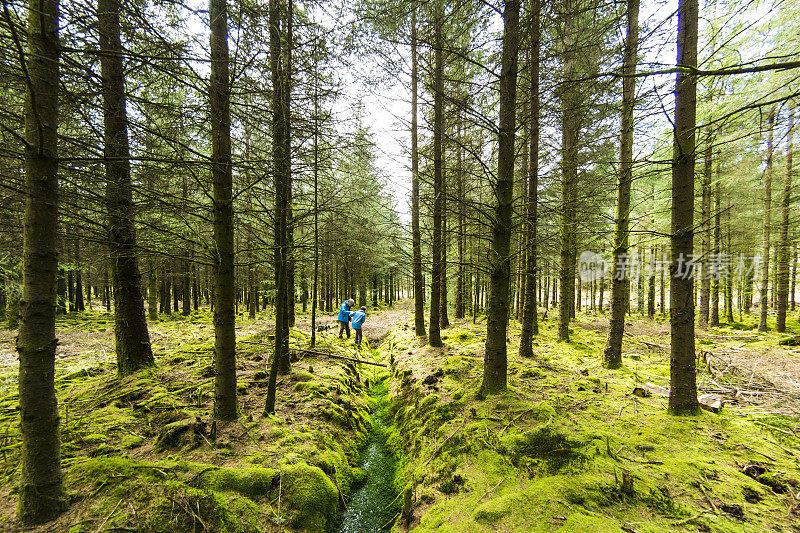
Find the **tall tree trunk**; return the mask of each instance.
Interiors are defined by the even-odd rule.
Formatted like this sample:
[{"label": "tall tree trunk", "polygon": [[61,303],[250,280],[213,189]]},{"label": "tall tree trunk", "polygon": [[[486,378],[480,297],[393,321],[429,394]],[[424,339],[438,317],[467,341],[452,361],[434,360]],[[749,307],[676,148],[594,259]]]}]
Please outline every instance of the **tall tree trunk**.
[{"label": "tall tree trunk", "polygon": [[56,344],[55,327],[56,298],[55,291],[58,267],[57,246],[58,210],[58,145],[57,140],[59,71],[58,0],[31,0],[29,4],[27,69],[28,83],[25,104],[25,179],[26,199],[23,240],[23,291],[19,304],[20,322],[16,345],[20,360],[19,377],[20,427],[22,440],[18,511],[19,519],[26,524],[40,524],[55,518],[67,508],[67,499],[63,487],[60,456],[59,419],[54,381]]},{"label": "tall tree trunk", "polygon": [[519,351],[521,357],[533,357],[532,340],[534,335],[538,335],[537,266],[537,230],[538,208],[538,175],[540,127],[539,122],[540,110],[539,87],[541,35],[541,0],[533,0],[531,12],[530,40],[531,44],[529,64],[530,68],[530,108],[529,115],[530,139],[527,183],[526,216],[525,226],[526,258],[524,306]]},{"label": "tall tree trunk", "polygon": [[[712,274],[711,285],[709,326],[719,326],[719,288],[721,276],[728,276],[731,274],[722,272],[716,268]],[[720,255],[720,238],[721,234],[720,219],[720,184],[718,180],[714,188],[714,206],[713,229],[713,235],[712,256],[715,261],[719,261]],[[717,173],[719,178],[720,164],[719,159],[717,162]]]},{"label": "tall tree trunk", "polygon": [[[574,14],[570,12],[563,21],[563,81],[561,117],[562,121],[561,171],[562,175],[562,187],[560,233],[560,264],[559,275],[560,279],[558,341],[569,341],[569,321],[574,316],[576,292],[575,281],[575,261],[577,222],[576,202],[578,179],[578,138],[580,126],[579,113],[580,90],[577,79],[577,55]],[[572,2],[568,2],[567,12],[576,7]]]},{"label": "tall tree trunk", "polygon": [[776,332],[786,332],[786,318],[789,295],[789,268],[790,254],[789,231],[792,185],[793,143],[794,109],[789,109],[789,123],[787,137],[787,145],[786,168],[782,204],[782,219],[780,228],[779,255],[777,267],[777,276],[778,280],[777,289]]},{"label": "tall tree trunk", "polygon": [[116,353],[118,373],[127,375],[143,367],[155,365],[145,315],[137,256],[131,181],[123,66],[120,33],[119,0],[98,0],[98,23],[101,58],[104,122],[105,164],[107,177],[106,200],[109,222],[109,241],[114,299]]},{"label": "tall tree trunk", "polygon": [[[670,294],[670,304],[671,348],[669,409],[675,414],[693,414],[698,412],[695,365],[693,278],[685,272],[683,261],[693,255],[695,140],[696,116],[696,77],[691,71],[681,70],[677,75],[675,97],[674,141],[673,150],[672,175]],[[678,11],[679,28],[678,33],[678,65],[687,69],[693,69],[697,67],[698,0],[680,0]]]},{"label": "tall tree trunk", "polygon": [[791,277],[790,300],[790,310],[794,312],[796,305],[796,296],[795,292],[796,286],[797,253],[797,243],[793,244],[792,258]]},{"label": "tall tree trunk", "polygon": [[412,89],[411,132],[412,200],[412,239],[414,295],[415,301],[415,332],[417,336],[425,335],[424,297],[425,291],[422,270],[420,220],[419,219],[419,182],[418,121],[418,88],[419,80],[417,42],[417,28],[416,7],[412,10],[411,33],[411,44],[412,66],[411,79]]},{"label": "tall tree trunk", "polygon": [[509,313],[510,254],[515,154],[516,100],[517,71],[519,47],[519,22],[520,0],[504,0],[504,29],[501,60],[499,108],[498,169],[494,192],[496,198],[490,260],[490,294],[487,313],[487,334],[485,346],[484,373],[480,391],[485,395],[499,393],[507,388],[507,329]]},{"label": "tall tree trunk", "polygon": [[[258,298],[255,283],[255,276],[252,253],[248,253],[248,261],[247,272],[248,276],[247,283],[248,300],[247,298],[248,308],[248,318],[253,321],[256,317],[257,299]],[[250,248],[249,244],[247,248]]]},{"label": "tall tree trunk", "polygon": [[768,300],[768,295],[770,244],[771,217],[772,179],[773,138],[775,119],[775,109],[771,107],[768,117],[768,130],[766,164],[764,172],[764,211],[761,259],[760,297],[759,304],[760,318],[758,330],[762,332],[767,331]]},{"label": "tall tree trunk", "polygon": [[[447,263],[447,254],[449,243],[449,237],[447,223],[447,218],[445,205],[446,199],[446,194],[442,194],[442,225],[441,276],[440,288],[441,292],[440,301],[440,328],[444,329],[450,326],[448,314],[448,296]],[[445,185],[443,189],[446,193],[447,186],[445,180]]]},{"label": "tall tree trunk", "polygon": [[651,245],[651,258],[650,267],[648,271],[648,282],[647,305],[647,315],[649,319],[653,319],[655,315],[655,303],[656,281],[655,265],[656,263],[656,247]]},{"label": "tall tree trunk", "polygon": [[151,256],[148,261],[148,313],[150,321],[156,321],[158,318],[158,289],[157,268],[153,257]]},{"label": "tall tree trunk", "polygon": [[457,117],[457,134],[458,138],[457,142],[456,173],[456,183],[458,202],[457,212],[458,216],[457,239],[457,259],[458,263],[455,308],[455,317],[462,320],[465,316],[465,270],[464,266],[465,216],[464,209],[465,203],[464,180],[463,157],[463,139],[461,135],[461,130],[462,126],[460,113]]},{"label": "tall tree trunk", "polygon": [[287,149],[287,112],[284,108],[287,102],[283,94],[287,87],[284,78],[286,65],[284,61],[286,57],[282,49],[281,20],[281,0],[270,0],[269,5],[270,59],[273,92],[273,122],[272,126],[273,142],[273,160],[275,191],[275,230],[276,325],[275,349],[269,375],[267,396],[265,404],[265,413],[270,414],[275,412],[276,379],[278,373],[288,373],[289,369],[288,334],[289,330],[288,294],[289,246],[289,209],[291,182]]},{"label": "tall tree trunk", "polygon": [[320,115],[319,102],[319,79],[317,42],[315,40],[315,45],[313,57],[314,63],[313,79],[314,83],[313,90],[313,100],[314,110],[313,121],[314,125],[313,136],[313,178],[314,200],[313,209],[314,225],[313,229],[314,265],[312,289],[311,333],[310,348],[313,349],[316,343],[316,316],[318,296],[319,274],[319,226],[318,217],[319,213],[318,194],[319,150]]},{"label": "tall tree trunk", "polygon": [[443,72],[443,33],[444,14],[437,11],[434,22],[435,39],[434,48],[434,93],[433,158],[434,173],[433,194],[434,195],[432,241],[431,251],[432,255],[430,316],[429,331],[429,345],[436,347],[443,346],[440,335],[440,309],[442,266],[442,201],[445,193],[444,189],[442,147],[445,126],[443,112],[444,99]]},{"label": "tall tree trunk", "polygon": [[80,249],[80,238],[76,236],[75,243],[75,264],[76,268],[75,279],[75,302],[77,311],[82,312],[85,310],[83,287],[82,265]]},{"label": "tall tree trunk", "polygon": [[211,67],[209,92],[211,128],[214,225],[214,265],[215,392],[214,417],[224,420],[234,420],[237,416],[237,396],[235,320],[234,235],[233,218],[230,119],[230,103],[227,0],[209,0]]},{"label": "tall tree trunk", "polygon": [[698,325],[701,329],[707,328],[709,320],[710,301],[710,286],[711,278],[710,274],[711,224],[711,200],[712,148],[712,136],[711,127],[708,125],[706,135],[706,145],[704,151],[704,166],[702,182],[701,221],[700,225],[701,239],[701,266],[700,299]]}]

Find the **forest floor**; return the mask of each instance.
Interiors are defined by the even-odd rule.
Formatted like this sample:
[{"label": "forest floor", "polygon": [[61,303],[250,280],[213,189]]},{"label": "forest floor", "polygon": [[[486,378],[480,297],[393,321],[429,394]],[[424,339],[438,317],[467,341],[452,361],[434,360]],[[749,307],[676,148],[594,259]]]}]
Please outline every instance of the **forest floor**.
[{"label": "forest floor", "polygon": [[[252,321],[241,315],[237,324],[240,419],[232,423],[213,423],[210,417],[213,393],[213,329],[208,311],[166,317],[149,325],[158,367],[119,379],[113,363],[113,317],[100,310],[60,317],[56,383],[61,417],[62,464],[72,507],[59,519],[33,531],[336,531],[343,509],[368,475],[361,467],[367,445],[374,437],[371,413],[383,411],[388,427],[381,437],[397,457],[393,494],[411,491],[412,527],[419,531],[800,531],[800,506],[797,501],[800,453],[800,356],[796,348],[777,345],[782,334],[755,332],[756,316],[697,333],[699,393],[715,394],[727,402],[720,412],[680,418],[666,414],[666,398],[649,392],[669,384],[669,327],[667,321],[630,318],[624,348],[624,368],[612,372],[600,366],[608,319],[588,312],[579,314],[569,343],[555,342],[556,321],[543,321],[530,360],[517,357],[519,326],[512,320],[509,336],[509,391],[484,400],[477,393],[482,373],[485,321],[462,319],[443,332],[444,348],[430,348],[414,334],[408,301],[397,306],[372,312],[363,329],[372,346],[356,350],[352,340],[338,340],[335,316],[322,315],[317,323],[332,326],[318,336],[318,351],[386,363],[389,369],[300,353],[289,375],[280,377],[276,416],[263,417],[272,318],[264,312]],[[0,330],[0,531],[25,531],[14,519],[19,463],[19,423],[14,332]],[[298,350],[309,343],[309,317],[300,312],[290,342]],[[397,516],[403,497],[386,506]],[[795,319],[788,324],[793,334],[800,334],[800,326]],[[397,519],[392,529],[404,529]]]}]

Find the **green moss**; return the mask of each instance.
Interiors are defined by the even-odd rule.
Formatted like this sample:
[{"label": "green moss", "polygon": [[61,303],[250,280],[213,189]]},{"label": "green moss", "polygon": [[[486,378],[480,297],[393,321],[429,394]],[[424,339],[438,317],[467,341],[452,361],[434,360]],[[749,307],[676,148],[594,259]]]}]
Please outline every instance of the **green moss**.
[{"label": "green moss", "polygon": [[293,513],[288,523],[293,527],[309,531],[325,531],[335,522],[338,512],[338,491],[331,481],[320,468],[304,464],[297,464],[286,467],[281,473],[282,479],[283,500]]},{"label": "green moss", "polygon": [[764,485],[768,486],[775,492],[781,494],[787,492],[788,488],[787,483],[774,474],[769,472],[765,472],[758,476],[757,481]]},{"label": "green moss", "polygon": [[481,523],[494,525],[502,518],[509,514],[518,502],[520,496],[517,494],[508,494],[500,497],[493,498],[477,507],[474,512],[473,516],[476,521]]},{"label": "green moss", "polygon": [[278,471],[273,469],[256,467],[247,467],[243,468],[217,468],[204,475],[203,486],[216,491],[232,491],[251,498],[256,498],[268,495]]},{"label": "green moss", "polygon": [[563,526],[556,531],[566,532],[578,532],[576,531],[599,533],[615,533],[624,531],[615,520],[608,518],[582,513],[573,513],[567,516]]},{"label": "green moss", "polygon": [[441,397],[437,394],[430,394],[423,399],[419,404],[419,410],[424,411],[432,406],[441,400]]},{"label": "green moss", "polygon": [[311,381],[315,379],[312,373],[304,371],[297,371],[291,376],[295,381],[302,382],[307,382]]},{"label": "green moss", "polygon": [[85,444],[92,445],[103,443],[107,442],[108,436],[96,433],[92,433],[83,437],[82,440]]},{"label": "green moss", "polygon": [[508,451],[512,464],[528,471],[533,474],[544,472],[554,473],[570,465],[584,461],[586,456],[580,451],[582,444],[558,430],[550,426],[546,426],[510,436],[503,440],[503,445]]}]

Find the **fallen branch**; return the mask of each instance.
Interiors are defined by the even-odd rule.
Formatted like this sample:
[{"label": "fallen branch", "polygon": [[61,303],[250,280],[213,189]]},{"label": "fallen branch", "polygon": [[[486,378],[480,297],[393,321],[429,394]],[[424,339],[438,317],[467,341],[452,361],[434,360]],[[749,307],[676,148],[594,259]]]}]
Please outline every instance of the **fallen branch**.
[{"label": "fallen branch", "polygon": [[359,359],[336,355],[328,353],[311,350],[303,349],[294,349],[290,350],[298,354],[302,354],[303,355],[308,354],[312,355],[321,356],[349,361],[357,363],[361,363],[366,364],[383,367],[387,367],[388,365],[380,363]]},{"label": "fallen branch", "polygon": [[740,444],[740,446],[741,446],[752,452],[759,454],[772,461],[775,462],[776,460],[770,456],[762,452],[752,448],[744,444]]},{"label": "fallen branch", "polygon": [[706,510],[705,510],[700,513],[688,519],[673,523],[674,526],[678,526],[687,524],[694,521],[703,516],[710,513],[710,511]]},{"label": "fallen branch", "polygon": [[429,464],[433,460],[448,441],[458,432],[465,427],[466,421],[466,416],[462,424],[462,425],[452,432],[437,448],[423,466],[423,468]]}]

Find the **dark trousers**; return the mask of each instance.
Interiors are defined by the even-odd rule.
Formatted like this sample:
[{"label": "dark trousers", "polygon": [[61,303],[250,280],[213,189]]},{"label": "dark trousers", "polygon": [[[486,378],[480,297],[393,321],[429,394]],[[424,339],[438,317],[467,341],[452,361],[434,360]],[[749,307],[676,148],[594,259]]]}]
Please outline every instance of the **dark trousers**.
[{"label": "dark trousers", "polygon": [[345,321],[340,321],[340,324],[339,337],[342,338],[342,334],[345,330],[347,334],[347,338],[350,338],[351,334],[350,331],[349,322]]},{"label": "dark trousers", "polygon": [[359,328],[358,329],[354,328],[355,332],[355,344],[360,345],[362,341],[362,330],[363,329]]}]

